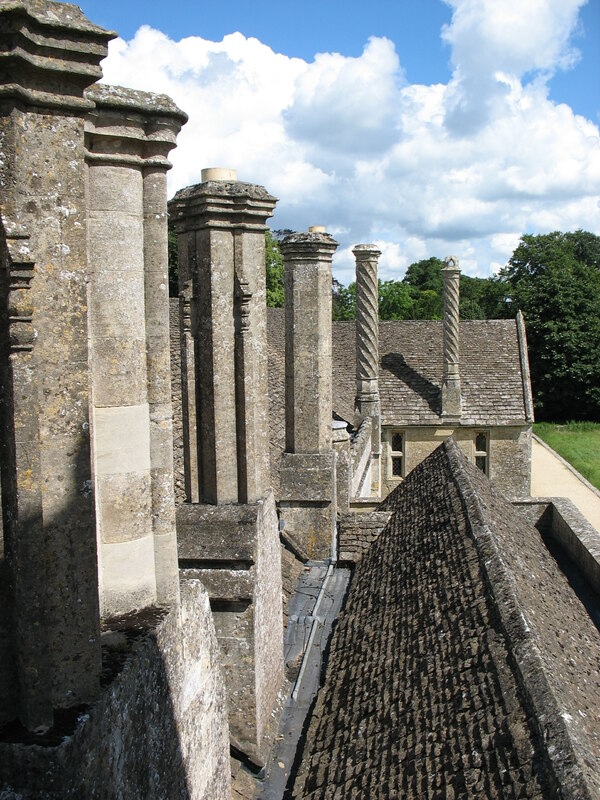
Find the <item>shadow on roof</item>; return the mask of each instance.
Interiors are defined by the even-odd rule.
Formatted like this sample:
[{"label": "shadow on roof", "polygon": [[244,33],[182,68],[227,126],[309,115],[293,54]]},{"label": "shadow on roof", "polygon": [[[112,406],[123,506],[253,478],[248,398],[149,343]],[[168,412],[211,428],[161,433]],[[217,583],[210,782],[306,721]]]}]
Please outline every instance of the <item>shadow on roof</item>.
[{"label": "shadow on roof", "polygon": [[389,353],[383,356],[381,363],[383,368],[388,370],[417,394],[423,398],[428,405],[431,411],[437,415],[441,415],[441,392],[439,386],[434,384],[410,366],[401,354],[397,353]]}]

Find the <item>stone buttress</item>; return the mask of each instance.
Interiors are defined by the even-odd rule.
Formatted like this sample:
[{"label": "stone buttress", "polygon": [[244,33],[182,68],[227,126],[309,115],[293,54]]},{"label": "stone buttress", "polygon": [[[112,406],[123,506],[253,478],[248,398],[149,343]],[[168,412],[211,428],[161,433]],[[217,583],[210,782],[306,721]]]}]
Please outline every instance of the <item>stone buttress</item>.
[{"label": "stone buttress", "polygon": [[204,170],[202,183],[179,191],[169,205],[178,232],[184,442],[187,501],[177,511],[179,563],[183,579],[200,578],[208,589],[226,674],[232,745],[257,766],[264,764],[264,735],[283,680],[281,570],[277,517],[269,470],[265,258],[265,223],[277,202],[263,187],[237,181],[231,170]]},{"label": "stone buttress", "polygon": [[179,596],[174,503],[168,307],[166,171],[172,166],[166,158],[186,117],[168,97],[98,84],[86,94],[96,105],[86,118],[85,129],[88,193],[88,255],[90,274],[90,349],[91,355],[93,458],[97,513],[101,610],[104,617],[151,605],[171,605]]},{"label": "stone buttress", "polygon": [[280,479],[280,510],[286,534],[299,543],[312,559],[322,559],[330,557],[336,520],[335,485],[335,451],[332,447],[332,288],[331,261],[338,243],[322,229],[306,233],[288,235],[281,244],[285,268],[285,324],[286,328],[285,367],[286,448],[282,456]]}]

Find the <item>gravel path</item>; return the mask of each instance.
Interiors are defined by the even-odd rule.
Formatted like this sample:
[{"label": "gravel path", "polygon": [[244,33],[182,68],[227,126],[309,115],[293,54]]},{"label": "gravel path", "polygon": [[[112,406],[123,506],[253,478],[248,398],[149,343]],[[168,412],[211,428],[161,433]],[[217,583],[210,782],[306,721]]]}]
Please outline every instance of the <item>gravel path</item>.
[{"label": "gravel path", "polygon": [[536,497],[568,497],[595,528],[600,532],[600,494],[553,450],[534,436],[532,443],[532,477],[531,496]]}]

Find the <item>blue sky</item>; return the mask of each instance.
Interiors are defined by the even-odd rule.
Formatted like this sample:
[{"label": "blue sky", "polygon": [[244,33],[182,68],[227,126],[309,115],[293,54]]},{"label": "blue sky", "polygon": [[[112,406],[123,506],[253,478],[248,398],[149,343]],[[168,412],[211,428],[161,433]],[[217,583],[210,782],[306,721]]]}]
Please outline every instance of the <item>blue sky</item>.
[{"label": "blue sky", "polygon": [[446,0],[373,0],[359,3],[336,0],[222,0],[218,2],[142,2],[138,0],[91,0],[79,4],[90,19],[120,33],[104,66],[107,81],[170,94],[191,117],[173,154],[170,192],[197,181],[202,166],[235,166],[241,179],[264,184],[281,199],[272,226],[302,229],[311,224],[325,224],[341,243],[334,266],[344,283],[352,279],[352,244],[373,239],[383,246],[382,277],[400,278],[407,265],[418,258],[456,252],[466,273],[487,275],[505,263],[522,233],[582,227],[600,233],[600,0]]},{"label": "blue sky", "polygon": [[[216,41],[235,31],[257,38],[276,51],[310,60],[319,52],[338,52],[348,56],[360,56],[368,36],[386,36],[394,42],[407,78],[412,83],[432,83],[448,80],[451,74],[450,49],[440,38],[441,26],[451,22],[452,9],[441,0],[371,0],[364,2],[341,0],[229,0],[165,3],[140,0],[91,0],[80,4],[87,16],[95,22],[118,32],[123,38],[130,39],[143,23],[157,28],[175,39],[197,34]],[[574,68],[558,72],[550,82],[550,99],[569,104],[575,112],[600,122],[600,0],[589,0],[581,9],[573,41],[582,55]]]}]

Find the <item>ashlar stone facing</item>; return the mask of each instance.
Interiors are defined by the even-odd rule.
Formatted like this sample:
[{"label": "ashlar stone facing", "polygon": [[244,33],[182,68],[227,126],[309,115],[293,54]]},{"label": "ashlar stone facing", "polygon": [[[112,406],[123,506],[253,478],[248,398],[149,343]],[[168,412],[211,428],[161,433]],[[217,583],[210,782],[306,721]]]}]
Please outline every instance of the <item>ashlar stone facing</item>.
[{"label": "ashlar stone facing", "polygon": [[172,456],[172,415],[170,387],[167,254],[166,172],[171,166],[167,156],[186,117],[167,97],[98,84],[85,94],[96,105],[86,118],[85,135],[88,176],[88,256],[90,272],[90,341],[93,390],[93,447],[99,553],[101,606],[103,615],[114,615],[152,604],[169,605],[178,599],[178,586]]},{"label": "ashlar stone facing", "polygon": [[84,114],[94,106],[83,91],[101,76],[100,64],[113,34],[89,23],[77,6],[54,2],[15,2],[0,4],[0,58],[2,77],[0,91],[0,214],[2,218],[2,377],[3,391],[2,476],[7,566],[12,593],[4,621],[12,632],[12,650],[17,681],[8,718],[16,713],[30,730],[51,726],[54,708],[90,701],[99,687],[100,659],[96,545],[89,445],[89,413]]}]

